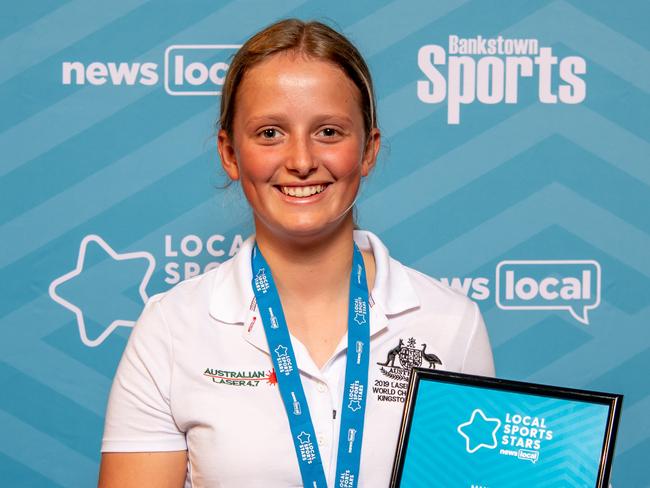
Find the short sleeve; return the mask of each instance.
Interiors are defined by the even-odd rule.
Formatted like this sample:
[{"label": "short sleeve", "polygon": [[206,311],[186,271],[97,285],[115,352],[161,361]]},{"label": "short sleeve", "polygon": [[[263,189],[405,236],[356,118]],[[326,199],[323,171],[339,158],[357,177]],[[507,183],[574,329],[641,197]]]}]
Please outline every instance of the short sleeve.
[{"label": "short sleeve", "polygon": [[473,329],[468,342],[463,362],[462,371],[464,373],[491,377],[495,376],[494,360],[486,327],[477,304],[472,302],[474,310],[473,313]]},{"label": "short sleeve", "polygon": [[147,304],[132,332],[118,367],[109,396],[101,452],[147,452],[185,450],[187,446],[184,433],[180,431],[175,422],[171,410],[170,394],[173,368],[173,347],[170,332],[162,314],[161,307],[154,296]]}]

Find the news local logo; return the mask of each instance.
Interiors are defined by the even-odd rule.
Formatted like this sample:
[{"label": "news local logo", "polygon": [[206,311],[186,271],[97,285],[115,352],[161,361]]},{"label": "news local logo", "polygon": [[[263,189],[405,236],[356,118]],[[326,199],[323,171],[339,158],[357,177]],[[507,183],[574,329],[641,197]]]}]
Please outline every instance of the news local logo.
[{"label": "news local logo", "polygon": [[[589,324],[589,311],[599,307],[601,299],[601,266],[596,260],[504,260],[497,264],[495,272],[494,294],[497,307],[504,310],[556,310],[568,312],[574,319],[583,324]],[[475,300],[481,301],[489,298],[492,292],[489,277],[440,278],[443,283]]]},{"label": "news local logo", "polygon": [[600,303],[600,290],[601,270],[598,262],[590,260],[564,261],[535,261],[520,260],[516,261],[503,261],[498,264],[496,271],[496,303],[499,308],[506,310],[567,310],[577,321],[588,325],[588,311],[597,307]]},{"label": "news local logo", "polygon": [[62,85],[99,85],[127,86],[140,85],[151,86],[159,84],[162,76],[165,91],[172,96],[209,96],[220,95],[230,61],[240,45],[230,44],[207,45],[199,44],[172,45],[165,50],[161,76],[159,63],[150,62],[104,62],[96,61],[88,63],[77,61],[66,61],[62,63]]},{"label": "news local logo", "polygon": [[535,464],[539,461],[542,447],[555,439],[554,431],[550,428],[550,422],[544,417],[514,413],[505,413],[505,417],[488,417],[482,409],[476,407],[467,421],[458,425],[457,432],[463,439],[467,453],[473,454],[482,449],[491,450],[499,449],[498,454],[512,457]]},{"label": "news local logo", "polygon": [[579,56],[567,56],[561,59],[554,55],[552,47],[540,47],[539,40],[532,38],[505,38],[500,35],[494,38],[485,38],[479,35],[472,38],[463,38],[456,35],[449,35],[447,48],[434,44],[423,45],[418,52],[418,66],[424,78],[417,81],[417,96],[421,102],[429,104],[447,103],[447,122],[451,125],[460,124],[461,106],[477,102],[484,104],[518,104],[520,88],[526,78],[537,78],[537,93],[539,101],[546,104],[578,104],[585,100],[587,91],[586,83],[582,76],[588,71],[585,59]]}]

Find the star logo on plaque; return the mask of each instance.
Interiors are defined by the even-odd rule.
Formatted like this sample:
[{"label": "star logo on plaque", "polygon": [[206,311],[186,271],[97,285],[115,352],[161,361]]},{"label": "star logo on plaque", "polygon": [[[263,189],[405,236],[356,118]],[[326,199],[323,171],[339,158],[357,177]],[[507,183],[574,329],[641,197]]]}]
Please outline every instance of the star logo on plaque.
[{"label": "star logo on plaque", "polygon": [[497,447],[497,432],[502,422],[497,418],[488,418],[481,409],[475,409],[472,413],[471,418],[466,422],[459,425],[457,429],[458,433],[465,439],[466,445],[466,449],[468,453],[473,453],[482,448],[493,449]]}]

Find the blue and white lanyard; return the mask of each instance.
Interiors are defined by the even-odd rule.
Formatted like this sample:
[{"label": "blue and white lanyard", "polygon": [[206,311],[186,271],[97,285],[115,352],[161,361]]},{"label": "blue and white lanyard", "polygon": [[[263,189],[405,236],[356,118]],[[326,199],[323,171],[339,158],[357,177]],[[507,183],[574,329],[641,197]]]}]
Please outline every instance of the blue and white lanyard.
[{"label": "blue and white lanyard", "polygon": [[[279,389],[287,414],[304,486],[310,488],[326,488],[327,483],[305,394],[303,388],[280,299],[268,265],[256,244],[252,252],[253,288],[277,376]],[[355,243],[350,284],[348,315],[348,348],[337,461],[337,478],[335,485],[342,488],[353,488],[358,485],[358,481],[367,391],[369,355],[369,304],[365,268],[361,253]]]}]

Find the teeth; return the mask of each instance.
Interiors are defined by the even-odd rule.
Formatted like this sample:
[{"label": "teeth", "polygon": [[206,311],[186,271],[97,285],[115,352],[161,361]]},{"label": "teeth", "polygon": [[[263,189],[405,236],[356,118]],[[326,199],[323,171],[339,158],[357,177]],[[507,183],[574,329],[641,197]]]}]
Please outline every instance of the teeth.
[{"label": "teeth", "polygon": [[285,194],[289,196],[298,197],[307,197],[322,192],[325,188],[326,185],[315,185],[313,186],[303,186],[299,187],[285,186],[281,186],[281,191]]}]

